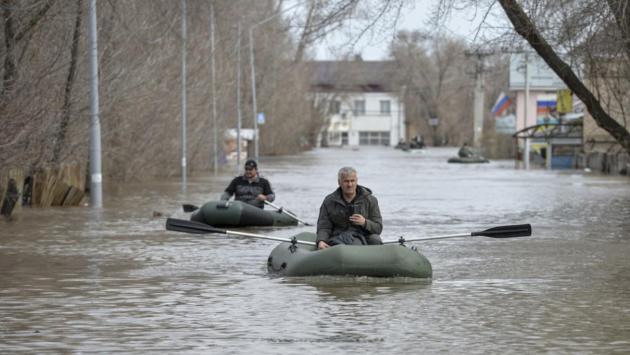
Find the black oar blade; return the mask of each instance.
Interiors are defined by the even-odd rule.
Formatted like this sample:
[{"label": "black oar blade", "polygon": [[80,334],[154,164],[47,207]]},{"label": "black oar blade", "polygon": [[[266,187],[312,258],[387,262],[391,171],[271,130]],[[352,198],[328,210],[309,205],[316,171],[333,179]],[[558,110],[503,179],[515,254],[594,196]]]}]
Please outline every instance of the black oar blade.
[{"label": "black oar blade", "polygon": [[501,226],[488,229],[483,231],[477,232],[472,232],[470,236],[484,236],[494,238],[505,238],[520,237],[531,236],[531,224],[522,224],[520,225]]},{"label": "black oar blade", "polygon": [[187,213],[192,212],[193,212],[199,209],[200,208],[196,206],[191,204],[183,204],[182,207],[183,207],[183,211]]},{"label": "black oar blade", "polygon": [[213,227],[202,223],[184,220],[172,218],[168,218],[166,221],[166,229],[168,230],[188,233],[195,234],[201,234],[214,233],[225,234],[228,232],[226,230]]}]

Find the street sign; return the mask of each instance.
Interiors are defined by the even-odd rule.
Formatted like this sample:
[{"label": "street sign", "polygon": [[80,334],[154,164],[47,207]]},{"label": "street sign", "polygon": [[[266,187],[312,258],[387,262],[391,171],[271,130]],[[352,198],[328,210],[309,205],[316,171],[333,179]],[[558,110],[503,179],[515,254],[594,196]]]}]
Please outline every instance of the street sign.
[{"label": "street sign", "polygon": [[260,125],[265,123],[265,114],[263,112],[259,112],[261,113],[258,113],[257,118],[257,123]]},{"label": "street sign", "polygon": [[439,119],[437,118],[430,118],[429,121],[429,125],[432,126],[437,126],[439,122]]}]

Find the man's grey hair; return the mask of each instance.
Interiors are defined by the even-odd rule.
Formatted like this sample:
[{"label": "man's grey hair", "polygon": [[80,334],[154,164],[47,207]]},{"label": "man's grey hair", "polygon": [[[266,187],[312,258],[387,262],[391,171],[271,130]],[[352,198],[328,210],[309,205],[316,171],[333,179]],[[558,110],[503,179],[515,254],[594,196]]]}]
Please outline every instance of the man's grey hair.
[{"label": "man's grey hair", "polygon": [[352,174],[356,175],[357,173],[355,169],[351,167],[342,167],[338,172],[338,181],[341,181],[345,176],[352,175]]}]

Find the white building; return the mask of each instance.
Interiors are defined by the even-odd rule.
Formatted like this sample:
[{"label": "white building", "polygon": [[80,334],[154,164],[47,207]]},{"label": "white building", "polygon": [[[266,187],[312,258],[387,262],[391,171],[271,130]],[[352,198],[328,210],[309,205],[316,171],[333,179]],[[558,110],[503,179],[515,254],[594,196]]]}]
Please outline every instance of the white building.
[{"label": "white building", "polygon": [[401,139],[405,139],[404,106],[400,99],[401,95],[401,88],[395,84],[395,62],[391,61],[318,61],[309,63],[313,74],[311,84],[317,105],[325,112],[326,122],[321,133],[321,142],[330,146],[339,146],[376,145],[395,146]]}]

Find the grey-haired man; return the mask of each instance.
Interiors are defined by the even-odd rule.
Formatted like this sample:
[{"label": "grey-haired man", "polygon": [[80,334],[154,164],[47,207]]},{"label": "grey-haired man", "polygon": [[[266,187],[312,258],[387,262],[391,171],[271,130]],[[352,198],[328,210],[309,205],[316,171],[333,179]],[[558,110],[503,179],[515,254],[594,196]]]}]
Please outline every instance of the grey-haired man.
[{"label": "grey-haired man", "polygon": [[349,167],[342,167],[338,173],[338,181],[339,187],[325,198],[320,208],[319,216],[317,224],[317,233],[316,244],[319,249],[324,249],[334,245],[343,244],[361,244],[378,245],[383,243],[380,237],[382,230],[382,219],[377,199],[369,188],[359,185],[356,169]]}]

